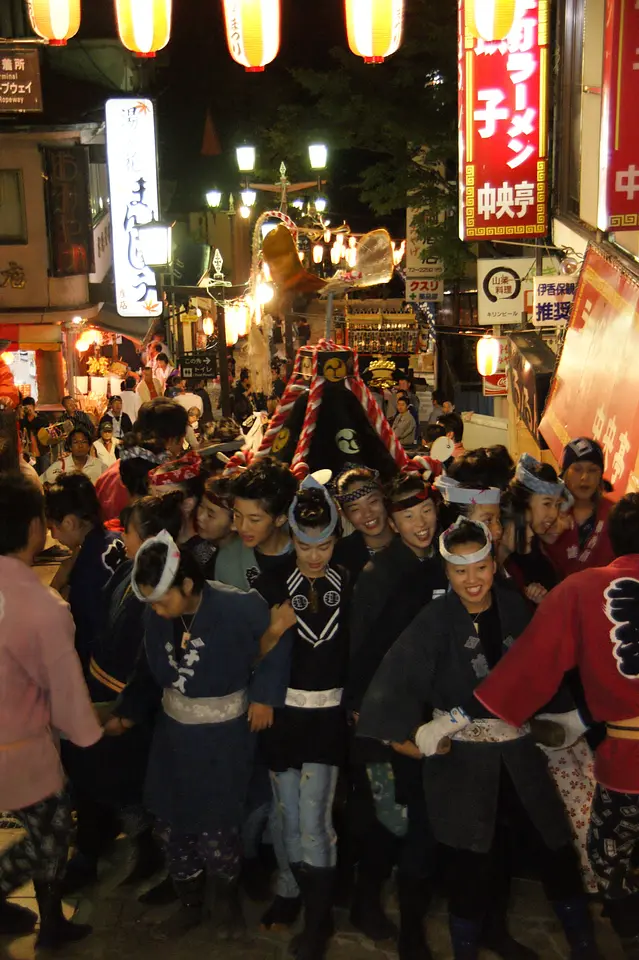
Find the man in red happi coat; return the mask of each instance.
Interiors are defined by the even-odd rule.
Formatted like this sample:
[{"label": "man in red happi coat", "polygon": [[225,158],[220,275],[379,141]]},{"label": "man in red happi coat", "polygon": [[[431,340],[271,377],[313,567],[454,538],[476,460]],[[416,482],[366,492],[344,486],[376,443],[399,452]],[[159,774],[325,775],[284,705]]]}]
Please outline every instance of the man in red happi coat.
[{"label": "man in red happi coat", "polygon": [[552,697],[566,672],[578,666],[589,710],[596,721],[605,722],[607,736],[597,750],[595,772],[598,784],[591,814],[589,854],[607,912],[629,958],[639,960],[639,874],[634,872],[635,858],[639,850],[639,494],[626,495],[609,514],[609,533],[616,558],[609,566],[588,569],[568,577],[545,598],[529,626],[476,692],[476,698],[498,717],[518,727]]}]

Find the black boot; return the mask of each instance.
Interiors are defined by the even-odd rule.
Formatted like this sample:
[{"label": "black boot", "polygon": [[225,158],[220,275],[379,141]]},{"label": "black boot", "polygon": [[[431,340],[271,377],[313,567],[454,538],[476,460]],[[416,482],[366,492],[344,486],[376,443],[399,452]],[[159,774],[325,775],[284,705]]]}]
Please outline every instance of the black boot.
[{"label": "black boot", "polygon": [[239,886],[237,881],[230,881],[220,877],[211,877],[207,886],[207,909],[210,915],[212,927],[218,940],[233,940],[242,939],[246,934],[247,930],[239,895]]},{"label": "black boot", "polygon": [[531,949],[520,943],[512,937],[508,929],[506,912],[504,904],[496,907],[489,908],[489,912],[484,921],[481,937],[481,946],[491,951],[504,960],[538,960],[539,955]]},{"label": "black boot", "polygon": [[404,875],[400,872],[397,876],[397,885],[400,915],[400,928],[398,940],[398,949],[400,960],[432,960],[432,956],[426,940],[424,922],[432,894],[432,889],[430,881],[422,880]]},{"label": "black boot", "polygon": [[152,887],[138,898],[138,901],[146,905],[157,906],[163,906],[175,902],[178,898],[171,876],[167,875],[161,882]]},{"label": "black boot", "polygon": [[243,860],[241,876],[241,885],[247,897],[254,902],[265,902],[269,900],[271,896],[271,873],[259,857],[254,858],[247,858]]},{"label": "black boot", "polygon": [[80,890],[97,882],[98,878],[98,861],[97,857],[89,856],[77,851],[67,864],[64,877],[62,881],[61,891],[63,896],[67,896]]},{"label": "black boot", "polygon": [[0,936],[20,936],[32,932],[36,926],[37,920],[37,916],[34,912],[15,903],[10,902],[4,897],[0,895]]},{"label": "black boot", "polygon": [[154,836],[153,831],[149,828],[138,835],[135,839],[135,844],[137,851],[136,863],[132,870],[121,885],[133,885],[148,879],[164,868],[165,862],[163,854]]},{"label": "black boot", "polygon": [[366,846],[359,861],[350,917],[351,923],[366,936],[373,941],[396,939],[398,935],[397,927],[385,914],[382,903],[383,886],[389,878],[396,862],[399,843],[397,838],[377,822],[366,838]]},{"label": "black boot", "polygon": [[195,877],[184,880],[173,879],[176,893],[180,901],[180,907],[176,912],[156,926],[150,934],[155,940],[167,940],[180,937],[201,923],[203,919],[204,896],[206,879],[204,870]]},{"label": "black boot", "polygon": [[571,951],[571,960],[604,960],[596,944],[594,932],[594,925],[590,914],[587,900],[585,896],[579,896],[566,900],[553,902],[552,906],[562,926]]},{"label": "black boot", "polygon": [[85,924],[75,924],[65,918],[62,911],[61,894],[61,885],[57,883],[46,883],[34,880],[34,887],[40,915],[40,928],[36,943],[36,948],[47,949],[56,949],[85,938],[92,932],[92,926]]},{"label": "black boot", "polygon": [[329,941],[334,931],[332,909],[335,872],[335,868],[318,868],[303,864],[291,866],[301,891],[304,905],[304,928],[301,934],[291,942],[291,951],[298,960],[324,960]]},{"label": "black boot", "polygon": [[280,930],[293,926],[296,922],[301,911],[302,905],[302,900],[301,896],[292,898],[276,895],[272,903],[268,909],[264,914],[260,922],[260,928],[265,931]]},{"label": "black boot", "polygon": [[472,920],[449,915],[449,926],[453,949],[454,960],[478,960],[479,955],[481,932],[481,924]]}]

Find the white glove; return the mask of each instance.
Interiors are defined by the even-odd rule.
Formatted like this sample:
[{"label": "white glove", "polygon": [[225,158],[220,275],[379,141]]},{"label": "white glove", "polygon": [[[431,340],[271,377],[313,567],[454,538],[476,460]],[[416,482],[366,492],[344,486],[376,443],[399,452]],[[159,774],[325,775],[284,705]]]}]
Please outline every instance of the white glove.
[{"label": "white glove", "polygon": [[436,752],[441,740],[447,737],[451,737],[458,732],[462,730],[471,722],[469,718],[461,708],[453,708],[451,711],[435,718],[427,723],[420,726],[417,731],[414,738],[415,743],[423,756],[433,756]]},{"label": "white glove", "polygon": [[588,729],[584,724],[578,710],[575,710],[563,713],[546,713],[537,715],[539,719],[553,722],[564,728],[565,738],[563,745],[555,749],[564,749],[573,745]]}]

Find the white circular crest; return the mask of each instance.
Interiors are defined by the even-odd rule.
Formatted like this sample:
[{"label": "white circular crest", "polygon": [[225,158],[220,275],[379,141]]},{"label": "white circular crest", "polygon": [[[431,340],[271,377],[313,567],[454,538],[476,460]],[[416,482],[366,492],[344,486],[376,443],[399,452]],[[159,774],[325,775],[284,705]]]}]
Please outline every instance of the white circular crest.
[{"label": "white circular crest", "polygon": [[336,435],[335,440],[338,448],[341,452],[349,454],[356,454],[360,452],[360,447],[357,438],[356,430],[346,428],[339,431]]},{"label": "white circular crest", "polygon": [[293,609],[298,612],[306,610],[309,604],[308,599],[303,595],[295,595],[291,601]]},{"label": "white circular crest", "polygon": [[324,604],[330,607],[334,607],[338,605],[340,601],[340,596],[338,592],[334,591],[328,591],[324,596]]}]

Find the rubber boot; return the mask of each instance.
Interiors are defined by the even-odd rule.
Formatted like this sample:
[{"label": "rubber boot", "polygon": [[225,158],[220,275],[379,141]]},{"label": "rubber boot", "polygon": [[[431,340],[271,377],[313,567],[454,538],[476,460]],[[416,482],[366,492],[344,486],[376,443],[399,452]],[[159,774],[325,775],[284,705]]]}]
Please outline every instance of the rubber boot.
[{"label": "rubber boot", "polygon": [[4,897],[0,895],[0,936],[20,936],[32,932],[36,926],[37,920],[37,915],[32,911],[8,900]]},{"label": "rubber boot", "polygon": [[385,883],[390,877],[397,858],[399,844],[397,838],[377,822],[366,839],[366,844],[359,861],[350,917],[351,924],[373,941],[379,941],[398,938],[398,927],[386,916],[382,903],[382,896]]},{"label": "rubber boot", "polygon": [[295,924],[300,914],[302,907],[302,900],[301,896],[292,898],[276,895],[272,903],[268,909],[264,914],[260,922],[260,928],[265,931],[281,930],[289,928]]},{"label": "rubber boot", "polygon": [[247,930],[239,895],[239,885],[237,880],[232,881],[219,877],[210,877],[207,887],[207,910],[210,916],[211,925],[218,940],[234,940],[241,939],[246,935]]},{"label": "rubber boot", "polygon": [[96,883],[98,879],[98,858],[77,851],[71,859],[67,863],[61,889],[63,897],[69,895]]},{"label": "rubber boot", "polygon": [[172,879],[168,874],[161,882],[152,887],[138,898],[138,901],[146,905],[157,906],[163,906],[175,902],[178,898]]},{"label": "rubber boot", "polygon": [[449,915],[449,926],[453,949],[454,960],[478,960],[480,947],[481,929],[481,924],[475,921]]},{"label": "rubber boot", "polygon": [[154,836],[153,831],[149,828],[138,835],[135,839],[137,854],[136,862],[133,868],[121,885],[133,885],[148,879],[165,867],[165,862],[163,854]]},{"label": "rubber boot", "polygon": [[57,949],[71,943],[77,942],[87,937],[92,931],[92,927],[87,924],[76,924],[66,919],[63,915],[61,897],[61,886],[59,882],[49,883],[34,881],[34,887],[40,915],[40,928],[36,943],[36,949]]},{"label": "rubber boot", "polygon": [[504,960],[538,960],[539,955],[533,950],[514,939],[509,932],[507,921],[507,903],[498,903],[491,906],[483,924],[481,938],[481,946],[491,951]]},{"label": "rubber boot", "polygon": [[398,951],[400,960],[432,960],[432,954],[427,943],[424,926],[424,920],[432,895],[432,888],[429,881],[404,875],[400,872],[397,876],[397,886],[400,914],[400,928],[398,940]]},{"label": "rubber boot", "polygon": [[291,868],[300,887],[304,906],[304,927],[302,933],[291,942],[290,950],[298,960],[324,960],[327,948],[334,931],[333,914],[333,892],[336,872],[334,868],[318,868],[303,864]]},{"label": "rubber boot", "polygon": [[586,897],[582,896],[562,901],[554,901],[552,906],[562,926],[571,951],[570,956],[572,960],[605,960],[597,947],[594,932],[594,926]]},{"label": "rubber boot", "polygon": [[180,901],[180,907],[176,912],[156,926],[150,933],[154,940],[168,940],[177,938],[182,936],[195,927],[201,924],[204,917],[204,898],[206,879],[204,870],[196,876],[185,880],[173,879],[176,893]]}]

